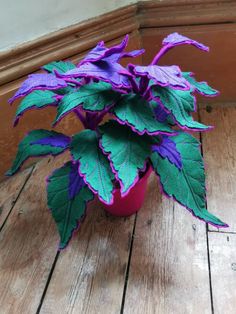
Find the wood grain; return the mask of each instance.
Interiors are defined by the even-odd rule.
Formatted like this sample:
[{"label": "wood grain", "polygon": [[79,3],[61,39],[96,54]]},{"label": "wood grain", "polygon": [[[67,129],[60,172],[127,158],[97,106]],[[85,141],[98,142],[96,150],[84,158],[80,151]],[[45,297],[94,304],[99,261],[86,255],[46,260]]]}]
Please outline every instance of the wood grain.
[{"label": "wood grain", "polygon": [[225,234],[221,233],[209,232],[209,247],[211,268],[212,288],[213,297],[214,313],[219,314],[225,313],[226,314],[234,314],[236,306],[235,302],[236,298],[236,253],[235,247],[236,247],[236,234]]},{"label": "wood grain", "polygon": [[29,177],[31,173],[32,169],[28,168],[14,176],[5,180],[0,186],[0,230],[2,226],[2,225],[12,209],[21,192],[22,188],[23,188],[25,183]]},{"label": "wood grain", "polygon": [[[213,107],[211,111],[207,113],[206,109],[201,109],[200,112],[201,121],[208,125],[213,125],[216,127],[210,132],[202,133],[203,145],[203,152],[206,164],[207,178],[207,202],[209,211],[218,216],[231,226],[228,228],[224,229],[224,232],[236,232],[236,164],[236,107],[227,107],[217,108]],[[216,230],[215,228],[210,226],[210,230]]]},{"label": "wood grain", "polygon": [[138,214],[135,232],[128,284],[124,307],[124,313],[147,314],[168,314],[172,313],[183,314],[197,314],[201,313],[210,314],[211,310],[209,279],[207,254],[206,229],[206,224],[195,219],[183,208],[175,204],[170,200],[161,196],[157,188],[157,179],[153,174],[149,187],[149,191],[144,207]]},{"label": "wood grain", "polygon": [[61,313],[106,314],[120,313],[124,283],[130,247],[130,242],[134,221],[134,216],[127,218],[117,218],[105,215],[104,211],[100,203],[96,202],[90,207],[90,212],[79,234],[73,242],[65,251],[61,252],[50,282],[40,313],[45,314]]},{"label": "wood grain", "polygon": [[1,313],[7,314],[18,313],[35,313],[38,306],[54,260],[57,251],[58,239],[56,228],[50,213],[46,206],[45,183],[46,176],[50,174],[53,168],[58,166],[63,162],[63,158],[53,159],[47,159],[37,164],[30,178],[27,182],[11,213],[0,234],[0,295]]}]

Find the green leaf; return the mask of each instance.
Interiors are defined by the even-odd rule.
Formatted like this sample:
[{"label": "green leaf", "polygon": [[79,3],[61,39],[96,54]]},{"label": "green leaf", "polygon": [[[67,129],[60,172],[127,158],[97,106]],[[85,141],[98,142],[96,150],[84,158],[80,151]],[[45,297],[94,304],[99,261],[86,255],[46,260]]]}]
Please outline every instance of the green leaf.
[{"label": "green leaf", "polygon": [[193,131],[204,130],[211,128],[193,120],[192,116],[190,114],[194,107],[194,99],[190,91],[174,90],[168,87],[153,87],[154,95],[156,97],[160,100],[162,105],[171,113],[179,125],[183,128],[187,128],[193,130]]},{"label": "green leaf", "polygon": [[77,67],[70,61],[54,61],[52,62],[47,64],[42,67],[45,70],[50,73],[54,73],[54,69],[55,70],[61,74],[65,73],[66,72],[75,68]]},{"label": "green leaf", "polygon": [[40,129],[38,130],[34,130],[28,133],[19,144],[17,154],[15,159],[10,170],[5,174],[10,176],[17,172],[25,160],[26,161],[30,157],[44,156],[50,154],[54,156],[59,154],[63,152],[69,146],[70,138],[58,132]]},{"label": "green leaf", "polygon": [[134,131],[141,135],[145,133],[150,134],[169,133],[173,133],[173,131],[168,124],[162,123],[156,120],[154,113],[151,107],[147,101],[139,96],[134,94],[129,95],[124,95],[119,102],[114,108],[114,113],[117,119],[120,123],[129,125]]},{"label": "green leaf", "polygon": [[175,142],[177,150],[181,155],[182,167],[180,170],[166,158],[162,158],[156,151],[151,154],[151,159],[154,170],[160,178],[160,181],[164,191],[168,196],[172,197],[191,211],[193,215],[201,219],[218,227],[226,227],[227,225],[207,211],[205,201],[205,176],[203,160],[199,148],[199,143],[195,138],[188,134],[181,132],[176,136],[171,137],[171,140]]},{"label": "green leaf", "polygon": [[[60,249],[64,248],[68,243],[71,238],[73,232],[78,226],[78,221],[85,216],[87,202],[93,200],[93,194],[90,190],[85,184],[81,176],[79,176],[77,167],[71,163],[73,162],[67,162],[63,167],[56,169],[48,179],[47,192],[48,207],[51,209],[52,215],[56,223],[60,236]],[[70,192],[72,189],[72,193]]]},{"label": "green leaf", "polygon": [[84,130],[73,137],[70,148],[72,156],[75,161],[79,161],[79,171],[83,176],[85,181],[93,192],[98,194],[99,199],[105,203],[110,204],[113,200],[112,190],[113,192],[113,183],[112,181],[114,178],[108,159],[104,156],[99,146],[98,137],[95,131],[89,130]]},{"label": "green leaf", "polygon": [[82,105],[83,109],[89,111],[102,111],[106,107],[114,103],[120,97],[119,93],[112,90],[112,86],[109,84],[101,81],[98,83],[91,83],[83,86],[79,88],[76,92],[66,95],[61,101],[58,107],[58,113],[56,118],[55,123],[59,120],[66,114],[70,112],[78,106]]},{"label": "green leaf", "polygon": [[112,120],[107,123],[101,126],[99,129],[102,135],[100,142],[100,144],[105,152],[109,154],[109,158],[115,171],[117,175],[117,179],[121,182],[121,191],[122,195],[125,195],[138,179],[140,170],[145,168],[146,160],[150,153],[151,146],[149,137],[146,135],[140,136],[132,131],[129,127],[120,125],[116,121]]},{"label": "green leaf", "polygon": [[35,109],[33,108],[39,109],[43,108],[49,105],[54,105],[57,103],[57,99],[55,98],[56,94],[54,92],[47,90],[44,91],[40,90],[36,90],[26,96],[21,102],[18,107],[16,113],[14,124],[15,125],[17,124],[21,115],[26,111],[30,109]]},{"label": "green leaf", "polygon": [[192,73],[190,72],[182,72],[183,77],[193,86],[196,91],[205,96],[215,96],[219,94],[219,92],[211,87],[205,82],[200,82],[196,81],[194,77],[192,77]]}]

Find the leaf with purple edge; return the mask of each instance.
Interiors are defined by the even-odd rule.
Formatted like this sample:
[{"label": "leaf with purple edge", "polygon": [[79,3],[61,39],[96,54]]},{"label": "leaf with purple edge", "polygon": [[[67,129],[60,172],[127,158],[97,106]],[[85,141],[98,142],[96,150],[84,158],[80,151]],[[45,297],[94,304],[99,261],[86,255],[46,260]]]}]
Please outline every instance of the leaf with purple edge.
[{"label": "leaf with purple edge", "polygon": [[78,164],[73,164],[70,160],[62,167],[55,170],[48,179],[47,192],[47,202],[57,226],[60,236],[60,249],[63,249],[67,245],[71,238],[73,232],[78,226],[79,221],[83,218],[86,212],[87,203],[93,199],[94,197],[93,193],[90,190],[85,183],[83,179],[78,172]]},{"label": "leaf with purple edge", "polygon": [[81,105],[84,110],[91,111],[102,111],[105,107],[109,106],[115,102],[120,96],[119,92],[115,92],[110,84],[103,82],[96,83],[91,83],[83,86],[74,92],[66,95],[62,99],[59,104],[57,116],[55,120],[55,123],[59,121],[65,115],[75,109],[80,105]]},{"label": "leaf with purple edge", "polygon": [[41,90],[36,90],[26,96],[21,102],[18,107],[16,113],[14,124],[15,125],[17,124],[19,119],[25,112],[26,111],[30,109],[40,109],[50,105],[54,105],[58,102],[56,98],[54,97],[58,96],[53,92],[48,90],[43,91]]},{"label": "leaf with purple edge", "polygon": [[130,71],[136,75],[142,77],[146,77],[150,80],[157,85],[164,86],[170,86],[175,89],[189,90],[190,89],[190,85],[187,80],[183,77],[181,71],[179,67],[174,65],[172,66],[160,66],[156,65],[140,66],[135,66],[131,64],[129,66]]},{"label": "leaf with purple edge", "polygon": [[208,212],[206,208],[205,197],[205,177],[203,161],[199,147],[199,142],[194,137],[186,133],[181,132],[176,136],[170,138],[175,142],[177,151],[181,154],[182,165],[181,169],[177,167],[166,158],[164,158],[156,151],[151,154],[151,160],[154,170],[159,177],[163,190],[168,196],[172,197],[181,204],[191,211],[194,216],[218,227],[227,227],[227,225],[213,215]]},{"label": "leaf with purple edge", "polygon": [[73,136],[72,141],[70,146],[71,154],[74,160],[79,162],[79,173],[83,176],[84,180],[92,191],[98,195],[99,199],[103,202],[110,205],[113,201],[113,183],[114,175],[111,170],[109,162],[106,156],[102,152],[99,146],[99,141],[98,136],[96,132],[91,130],[84,130],[81,132]]},{"label": "leaf with purple edge", "polygon": [[59,154],[63,152],[68,148],[70,141],[70,137],[60,133],[54,131],[50,131],[41,129],[37,129],[39,130],[34,130],[28,133],[23,139],[20,143],[18,147],[18,151],[15,159],[10,170],[5,174],[10,176],[17,172],[23,163],[30,157],[45,156],[50,154],[54,156]]},{"label": "leaf with purple edge", "polygon": [[174,46],[188,44],[188,45],[192,45],[200,49],[205,51],[209,51],[209,48],[203,44],[197,41],[191,39],[187,37],[177,33],[178,32],[176,32],[169,35],[165,38],[164,39],[162,43],[164,45]]},{"label": "leaf with purple edge", "polygon": [[182,72],[182,75],[186,78],[193,88],[195,90],[199,93],[205,96],[212,97],[216,96],[220,93],[219,92],[211,87],[205,82],[200,82],[196,81],[194,77],[191,75],[194,75],[190,72]]},{"label": "leaf with purple edge", "polygon": [[153,134],[166,133],[170,134],[174,132],[168,124],[162,123],[156,120],[154,113],[151,107],[147,101],[139,95],[133,94],[123,95],[119,102],[114,108],[113,112],[117,119],[119,123],[129,125],[133,130],[141,135],[145,133],[153,135]]},{"label": "leaf with purple edge", "polygon": [[95,63],[90,63],[88,62],[83,64],[78,67],[67,72],[63,74],[59,74],[60,77],[69,78],[73,78],[86,77],[98,79],[111,84],[116,88],[124,88],[128,89],[132,87],[131,86],[129,81],[128,76],[133,76],[124,67],[117,63],[107,62],[102,60]]},{"label": "leaf with purple edge", "polygon": [[166,158],[168,159],[170,163],[174,164],[178,169],[181,169],[182,167],[182,162],[180,153],[177,149],[176,147],[176,143],[171,139],[171,137],[166,136],[162,136],[160,140],[158,137],[157,141],[154,137],[153,139],[154,143],[152,146],[152,152],[157,152],[162,158]]},{"label": "leaf with purple edge", "polygon": [[63,79],[59,78],[52,74],[48,74],[36,73],[38,74],[33,74],[29,75],[27,79],[23,82],[21,86],[12,98],[9,99],[9,103],[13,102],[18,98],[25,96],[30,93],[34,90],[53,90],[62,88],[67,87],[67,84]]},{"label": "leaf with purple edge", "polygon": [[194,109],[195,105],[195,98],[192,96],[191,91],[186,91],[174,90],[167,87],[163,88],[159,87],[153,87],[153,95],[154,99],[156,98],[159,103],[163,106],[167,112],[171,113],[174,118],[181,128],[185,128],[190,129],[193,131],[197,131],[202,130],[200,131],[208,130],[211,126],[206,126],[196,121],[194,121],[190,113]]},{"label": "leaf with purple edge", "polygon": [[107,153],[112,165],[113,170],[116,174],[117,179],[121,182],[121,194],[125,195],[134,184],[137,180],[139,176],[139,170],[143,170],[145,167],[147,158],[150,155],[151,145],[150,137],[146,135],[140,136],[132,131],[129,127],[118,124],[116,121],[112,120],[99,127],[99,129],[102,136],[100,141],[100,145],[105,153]]},{"label": "leaf with purple edge", "polygon": [[54,73],[55,69],[58,73],[64,73],[72,69],[73,69],[77,67],[70,61],[54,61],[47,64],[42,67],[43,69],[50,73]]}]

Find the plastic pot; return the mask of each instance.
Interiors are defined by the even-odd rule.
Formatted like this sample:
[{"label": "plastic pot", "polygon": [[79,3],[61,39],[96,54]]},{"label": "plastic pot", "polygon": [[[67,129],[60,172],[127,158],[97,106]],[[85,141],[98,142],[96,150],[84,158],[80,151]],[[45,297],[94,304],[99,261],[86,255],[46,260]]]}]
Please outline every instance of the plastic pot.
[{"label": "plastic pot", "polygon": [[153,169],[149,166],[146,172],[137,182],[130,190],[128,194],[123,197],[121,197],[120,189],[119,188],[115,189],[114,194],[114,200],[113,204],[110,205],[104,204],[103,205],[106,211],[115,216],[129,216],[135,213],[142,207],[144,200],[147,186],[147,182],[150,175]]}]

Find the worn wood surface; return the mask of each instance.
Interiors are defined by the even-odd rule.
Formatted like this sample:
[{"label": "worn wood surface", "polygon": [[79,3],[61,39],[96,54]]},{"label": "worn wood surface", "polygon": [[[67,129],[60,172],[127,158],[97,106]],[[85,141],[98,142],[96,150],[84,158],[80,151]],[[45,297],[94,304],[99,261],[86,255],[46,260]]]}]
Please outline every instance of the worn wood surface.
[{"label": "worn wood surface", "polygon": [[[235,250],[236,240],[234,230],[221,232],[214,229],[207,230],[205,223],[195,220],[184,208],[161,196],[154,175],[150,178],[147,196],[143,207],[137,215],[126,219],[107,216],[96,199],[89,207],[88,215],[77,234],[73,238],[69,247],[61,252],[57,252],[58,238],[55,225],[46,206],[45,179],[53,169],[59,167],[67,157],[60,156],[55,159],[45,159],[37,164],[31,174],[29,169],[15,177],[3,182],[0,186],[1,203],[9,214],[0,232],[0,314],[16,314],[41,313],[45,314],[64,313],[87,314],[100,313],[185,314],[222,314],[235,314],[235,282],[236,259]],[[234,226],[235,218],[234,205],[235,188],[233,178],[235,151],[233,147],[236,133],[229,128],[234,127],[235,107],[221,107],[208,113],[205,109],[201,109],[200,115],[203,122],[217,125],[215,130],[203,136],[203,154],[207,160],[208,208],[213,212]],[[223,208],[220,213],[216,208]],[[226,161],[223,165],[221,157]]]},{"label": "worn wood surface", "polygon": [[[204,133],[202,134],[203,144],[203,151],[206,165],[207,175],[207,188],[208,202],[207,202],[209,211],[219,216],[224,221],[231,226],[223,231],[228,232],[236,232],[236,107],[217,108],[213,107],[207,110],[202,108],[200,111],[200,117],[202,122],[208,125],[214,125],[215,127],[213,131]],[[216,228],[210,226],[210,230],[216,230]]]},{"label": "worn wood surface", "polygon": [[0,186],[0,229],[1,229],[7,217],[14,206],[14,205],[20,194],[25,184],[31,173],[32,169],[33,168],[29,168],[19,173],[14,177],[6,179]]},{"label": "worn wood surface", "polygon": [[147,314],[155,313],[159,314],[180,313],[178,314],[201,313],[207,314],[211,313],[209,280],[207,253],[206,230],[205,224],[195,220],[187,210],[175,204],[172,200],[162,197],[157,187],[157,179],[155,175],[152,176],[146,201],[143,209],[139,212],[136,225],[127,291],[125,300],[124,313]]},{"label": "worn wood surface", "polygon": [[95,314],[99,313],[104,314],[119,313],[121,305],[126,271],[127,267],[130,248],[130,243],[134,222],[134,216],[125,219],[106,216],[100,202],[95,202],[90,208],[90,212],[85,222],[81,227],[80,233],[76,237],[71,245],[66,250],[61,252],[50,282],[40,313],[74,313]]},{"label": "worn wood surface", "polygon": [[236,234],[225,234],[219,233],[209,232],[209,241],[210,263],[211,267],[212,289],[214,309],[214,314],[234,314],[236,311],[236,306],[235,302],[236,298],[236,288],[235,290],[236,282]]},{"label": "worn wood surface", "polygon": [[45,179],[55,166],[58,167],[62,160],[56,161],[47,159],[42,162],[38,163],[20,195],[11,213],[0,234],[0,295],[1,313],[35,313],[39,304],[52,265],[57,251],[57,245],[58,237],[55,226],[50,216],[49,211],[46,206]]}]

